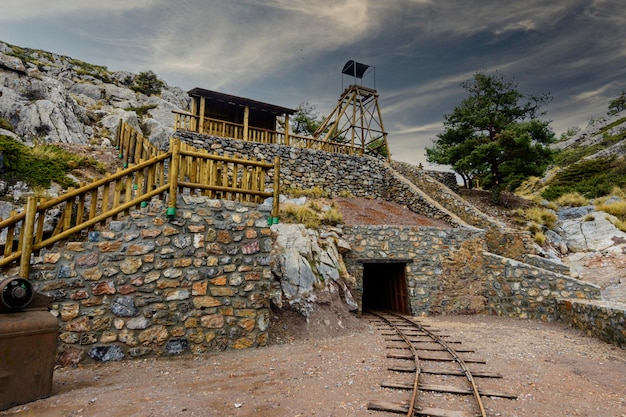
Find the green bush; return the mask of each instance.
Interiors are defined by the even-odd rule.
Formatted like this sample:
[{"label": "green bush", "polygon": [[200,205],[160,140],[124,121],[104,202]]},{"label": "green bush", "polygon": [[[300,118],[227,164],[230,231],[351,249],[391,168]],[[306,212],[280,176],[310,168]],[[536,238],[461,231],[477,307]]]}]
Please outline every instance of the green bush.
[{"label": "green bush", "polygon": [[89,163],[89,161],[67,152],[55,145],[41,145],[30,148],[6,136],[0,136],[0,151],[4,156],[4,160],[6,172],[2,175],[3,179],[19,180],[24,181],[31,187],[49,187],[52,180],[65,188],[78,185],[66,175],[73,167],[82,166]]},{"label": "green bush", "polygon": [[0,129],[2,129],[7,130],[12,132],[14,131],[14,127],[11,122],[7,119],[3,117],[0,117]]},{"label": "green bush", "polygon": [[126,108],[123,110],[128,111],[134,111],[139,119],[143,118],[147,113],[148,111],[157,107],[156,103],[152,105],[147,105],[139,107],[132,107]]},{"label": "green bush", "polygon": [[600,158],[588,160],[584,160],[569,166],[562,171],[555,175],[554,179],[551,183],[541,194],[542,197],[552,202],[565,194],[572,193],[578,193],[589,199],[597,198],[609,194],[615,186],[621,187],[626,186],[626,164],[623,157],[621,158]]},{"label": "green bush", "polygon": [[151,71],[147,71],[141,73],[135,77],[134,81],[131,87],[132,90],[146,95],[148,96],[160,94],[164,85],[162,81],[158,79],[156,74]]}]

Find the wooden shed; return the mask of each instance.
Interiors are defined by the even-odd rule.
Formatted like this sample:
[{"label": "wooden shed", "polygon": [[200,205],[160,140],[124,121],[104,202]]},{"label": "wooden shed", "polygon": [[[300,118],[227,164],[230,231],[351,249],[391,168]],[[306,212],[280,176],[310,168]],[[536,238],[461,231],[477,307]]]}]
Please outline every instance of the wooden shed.
[{"label": "wooden shed", "polygon": [[[289,116],[295,114],[295,110],[246,98],[200,88],[194,88],[188,92],[192,100],[191,114],[181,113],[176,114],[176,128],[194,131],[200,133],[250,141],[266,143],[288,143],[289,129]],[[278,117],[284,117],[284,131],[279,131]]]}]

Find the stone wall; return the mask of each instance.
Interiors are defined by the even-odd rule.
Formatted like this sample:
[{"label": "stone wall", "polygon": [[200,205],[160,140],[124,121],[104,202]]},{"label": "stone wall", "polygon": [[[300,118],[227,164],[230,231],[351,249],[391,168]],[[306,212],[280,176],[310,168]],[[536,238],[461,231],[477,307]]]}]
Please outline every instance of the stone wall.
[{"label": "stone wall", "polygon": [[173,355],[188,351],[195,353],[230,348],[238,349],[266,345],[269,322],[269,295],[271,291],[272,275],[270,268],[271,232],[267,225],[268,213],[261,213],[256,206],[190,196],[179,196],[176,218],[166,218],[166,204],[158,199],[120,220],[111,221],[109,227],[89,233],[86,241],[71,241],[42,252],[32,265],[30,278],[37,290],[54,298],[52,312],[59,318],[60,330],[59,363],[67,365],[91,358],[104,361],[152,355]]},{"label": "stone wall", "polygon": [[487,230],[486,240],[489,251],[497,254],[515,259],[522,260],[523,255],[535,253],[535,246],[530,233],[508,228],[505,224],[479,210],[458,195],[454,190],[459,191],[455,181],[455,189],[446,186],[449,181],[444,182],[440,181],[427,171],[421,170],[414,166],[404,162],[392,161],[391,165],[398,172],[413,183],[450,212],[454,214],[470,225]]},{"label": "stone wall", "polygon": [[[417,213],[446,221],[454,225],[465,224],[459,217],[451,213],[409,181],[400,176],[384,161],[368,156],[353,156],[272,144],[257,143],[196,134],[192,132],[179,131],[175,135],[194,147],[237,157],[248,156],[271,162],[275,156],[279,156],[281,160],[280,182],[282,187],[305,189],[318,187],[335,196],[351,195],[357,197],[375,198],[398,203]],[[272,188],[272,177],[267,179],[267,186]]]},{"label": "stone wall", "polygon": [[594,301],[575,299],[559,299],[557,302],[557,311],[560,320],[569,324],[583,331],[588,335],[618,346],[626,350],[626,307],[622,304],[613,303],[594,300]]},{"label": "stone wall", "polygon": [[540,319],[546,321],[557,321],[560,317],[557,311],[556,300],[560,298],[593,299],[600,299],[600,287],[590,283],[584,282],[562,274],[489,253],[484,253],[484,267],[483,274],[486,284],[489,313],[501,316],[535,319]]},{"label": "stone wall", "polygon": [[[152,355],[174,355],[186,352],[201,353],[206,351],[264,346],[267,342],[269,326],[269,299],[279,291],[270,266],[273,237],[267,222],[270,208],[183,195],[179,197],[177,217],[167,219],[165,202],[155,199],[145,208],[133,210],[129,215],[85,236],[85,240],[65,242],[43,252],[34,260],[30,278],[37,290],[54,297],[53,312],[61,323],[59,363],[65,365],[91,360],[108,361]],[[464,314],[487,313],[533,319],[554,320],[568,316],[557,311],[557,298],[572,297],[578,300],[599,298],[600,288],[545,269],[488,253],[493,228],[480,229],[469,226],[454,214],[450,213],[384,162],[370,157],[352,157],[289,147],[180,134],[196,146],[236,156],[252,156],[269,161],[276,156],[281,156],[281,186],[304,188],[320,187],[337,196],[347,192],[355,196],[378,198],[402,204],[417,212],[448,221],[454,228],[438,228],[383,226],[344,226],[342,237],[352,249],[343,254],[346,270],[354,277],[356,302],[362,307],[364,259],[408,259],[405,272],[412,314]],[[500,233],[500,245],[512,247],[520,243]],[[586,319],[574,319],[592,325],[591,313],[585,311]]]},{"label": "stone wall", "polygon": [[[430,177],[436,181],[444,185],[456,193],[460,192],[459,191],[459,186],[457,180],[456,174],[452,172],[437,171],[431,170],[423,170],[424,174]],[[395,163],[399,161],[392,161],[392,167],[396,168]]]},{"label": "stone wall", "polygon": [[482,254],[484,250],[484,231],[473,228],[448,229],[387,226],[353,226],[344,228],[343,238],[350,243],[352,250],[344,255],[344,262],[348,271],[356,280],[356,294],[357,302],[362,308],[363,276],[362,260],[383,258],[400,259],[410,259],[414,262],[406,264],[405,274],[409,293],[411,314],[472,314],[486,312],[487,300],[485,293],[485,283],[481,273],[483,261]]},{"label": "stone wall", "polygon": [[348,270],[356,279],[358,303],[362,308],[363,270],[362,260],[386,258],[399,259],[412,259],[413,263],[407,263],[405,271],[410,300],[412,314],[465,314],[486,313],[512,317],[547,320],[552,321],[561,318],[556,310],[556,299],[566,297],[581,299],[600,299],[600,288],[595,285],[583,282],[562,274],[485,252],[484,230],[470,228],[444,229],[407,227],[375,226],[345,227],[343,237],[352,245],[352,251],[344,255],[344,261]]}]

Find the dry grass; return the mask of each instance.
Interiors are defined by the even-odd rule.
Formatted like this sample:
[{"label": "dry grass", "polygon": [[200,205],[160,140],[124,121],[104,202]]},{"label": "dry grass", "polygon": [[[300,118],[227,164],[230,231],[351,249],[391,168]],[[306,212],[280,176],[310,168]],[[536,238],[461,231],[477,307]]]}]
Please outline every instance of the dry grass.
[{"label": "dry grass", "polygon": [[538,231],[534,233],[534,240],[538,245],[543,246],[543,245],[546,241],[546,236],[542,231]]},{"label": "dry grass", "polygon": [[551,210],[544,208],[537,207],[533,207],[523,211],[523,215],[527,220],[536,224],[544,226],[549,229],[553,228],[558,218],[556,214]]},{"label": "dry grass", "polygon": [[295,223],[304,224],[306,228],[311,228],[315,229],[319,227],[320,223],[318,215],[306,205],[301,206],[290,204],[285,204],[280,210],[280,218],[283,223]]},{"label": "dry grass", "polygon": [[595,220],[595,216],[592,214],[587,214],[583,219],[583,221],[588,222],[594,221]]},{"label": "dry grass", "polygon": [[620,220],[618,219],[612,222],[614,226],[623,232],[625,232],[626,234],[626,221]]},{"label": "dry grass", "polygon": [[334,225],[342,223],[343,219],[339,209],[334,202],[331,207],[326,211],[322,214],[321,223],[329,225]]},{"label": "dry grass", "polygon": [[334,203],[330,207],[322,205],[322,203],[315,201],[310,201],[303,205],[285,204],[281,206],[280,213],[282,223],[300,223],[311,229],[318,229],[322,224],[327,225],[335,225],[341,223],[343,219],[338,207]]},{"label": "dry grass", "polygon": [[581,207],[589,204],[589,200],[577,192],[573,193],[569,193],[565,194],[558,198],[555,202],[559,207]]},{"label": "dry grass", "polygon": [[616,201],[618,202],[596,204],[596,210],[602,211],[615,216],[622,219],[626,219],[626,201]]},{"label": "dry grass", "polygon": [[329,197],[329,193],[319,187],[315,187],[307,189],[292,188],[290,187],[288,188],[281,189],[282,193],[292,198],[296,198],[304,196],[309,198],[316,199],[325,198]]},{"label": "dry grass", "polygon": [[[613,216],[618,219],[610,220],[615,226],[617,228],[626,233],[626,191],[618,187],[614,187],[610,195],[601,198],[595,199],[595,206],[596,210],[604,212]],[[609,202],[608,201],[612,196],[622,200]]]}]

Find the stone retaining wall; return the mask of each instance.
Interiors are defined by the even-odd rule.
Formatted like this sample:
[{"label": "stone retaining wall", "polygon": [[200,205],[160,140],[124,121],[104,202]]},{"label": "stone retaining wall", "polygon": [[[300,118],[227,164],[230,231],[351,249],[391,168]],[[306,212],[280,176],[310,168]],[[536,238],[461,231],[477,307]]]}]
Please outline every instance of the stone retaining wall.
[{"label": "stone retaining wall", "polygon": [[[86,241],[70,241],[43,252],[34,260],[30,278],[37,290],[54,297],[53,310],[61,325],[59,363],[66,366],[90,359],[104,361],[153,355],[176,355],[187,351],[195,353],[232,348],[236,349],[263,346],[267,343],[269,326],[269,299],[277,291],[270,266],[272,233],[267,224],[268,210],[260,206],[183,195],[179,198],[176,218],[167,219],[165,202],[154,199],[147,207],[134,210],[124,219],[111,221],[108,227],[88,234]],[[446,220],[456,228],[447,229],[404,226],[344,226],[343,237],[353,249],[344,254],[345,267],[356,280],[355,300],[362,306],[364,259],[411,259],[405,269],[412,314],[464,314],[487,313],[552,321],[567,316],[557,311],[556,298],[573,297],[577,300],[599,298],[600,288],[557,273],[489,253],[491,229],[478,229],[467,225],[459,218],[446,210],[384,162],[370,157],[353,157],[309,150],[178,133],[194,146],[236,156],[247,155],[270,161],[276,156],[281,156],[281,186],[300,188],[320,187],[337,196],[347,192],[355,196],[378,198],[399,203],[425,215]],[[521,243],[502,234],[497,236],[502,247],[515,247]],[[583,321],[592,327],[591,312]]]},{"label": "stone retaining wall", "polygon": [[599,287],[593,284],[581,281],[565,275],[540,268],[514,260],[489,253],[484,253],[484,266],[483,275],[486,281],[489,313],[501,316],[534,319],[540,319],[546,321],[555,321],[560,318],[556,306],[556,300],[560,298],[569,298],[599,300],[601,296]]},{"label": "stone retaining wall", "polygon": [[385,258],[398,259],[409,259],[414,262],[406,264],[405,274],[409,293],[411,314],[472,314],[485,312],[487,304],[485,293],[485,283],[480,272],[482,268],[482,254],[484,250],[484,231],[473,228],[441,229],[424,227],[372,226],[352,226],[344,228],[343,238],[350,243],[352,250],[344,255],[344,262],[348,271],[356,280],[356,301],[362,309],[363,277],[363,267],[362,260]]},{"label": "stone retaining wall", "polygon": [[[335,196],[351,195],[357,197],[375,198],[394,202],[405,206],[416,213],[446,221],[454,225],[465,223],[432,199],[413,184],[397,175],[390,165],[384,161],[368,156],[353,156],[272,144],[265,144],[197,134],[192,132],[180,131],[175,134],[182,140],[197,148],[238,157],[243,155],[271,162],[275,156],[281,157],[281,187],[304,189],[318,187]],[[268,187],[272,187],[270,177],[267,182]]]},{"label": "stone retaining wall", "polygon": [[394,169],[418,185],[424,180],[421,178],[428,178],[433,179],[438,183],[442,184],[455,193],[459,193],[459,187],[456,176],[453,172],[449,172],[426,170],[405,162],[392,160],[391,165]]},{"label": "stone retaining wall", "polygon": [[522,260],[523,254],[531,254],[535,252],[535,246],[530,233],[508,228],[504,223],[480,211],[457,194],[458,186],[451,188],[447,186],[447,182],[440,181],[427,171],[421,170],[413,165],[398,161],[392,161],[391,165],[398,172],[426,193],[450,212],[462,219],[467,224],[487,230],[486,238],[489,251],[497,254],[515,259]]},{"label": "stone retaining wall", "polygon": [[583,331],[588,335],[618,346],[626,350],[626,306],[623,304],[612,303],[595,300],[591,301],[576,299],[558,299],[556,303],[559,319]]},{"label": "stone retaining wall", "polygon": [[490,253],[485,251],[484,230],[470,228],[442,229],[407,227],[375,226],[354,226],[344,228],[344,238],[352,245],[352,251],[344,255],[344,261],[349,272],[356,278],[358,302],[362,308],[363,270],[362,260],[386,258],[395,259],[412,259],[413,263],[407,264],[405,270],[412,314],[465,314],[486,313],[512,317],[553,321],[561,318],[556,310],[556,299],[566,297],[581,299],[600,299],[600,287],[561,274]]},{"label": "stone retaining wall", "polygon": [[238,349],[266,345],[269,325],[269,297],[272,278],[270,266],[271,232],[267,225],[268,213],[259,212],[255,206],[191,196],[180,196],[176,218],[167,219],[165,202],[153,200],[148,207],[134,211],[126,218],[111,222],[109,228],[89,233],[87,241],[71,241],[42,252],[31,268],[30,278],[37,290],[54,297],[52,312],[58,317],[61,326],[59,356],[59,363],[66,365],[92,359],[104,361],[152,355],[173,355],[188,351],[195,353],[230,348]]}]

